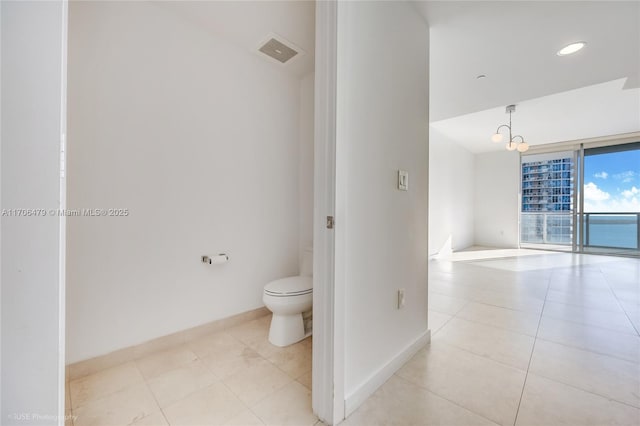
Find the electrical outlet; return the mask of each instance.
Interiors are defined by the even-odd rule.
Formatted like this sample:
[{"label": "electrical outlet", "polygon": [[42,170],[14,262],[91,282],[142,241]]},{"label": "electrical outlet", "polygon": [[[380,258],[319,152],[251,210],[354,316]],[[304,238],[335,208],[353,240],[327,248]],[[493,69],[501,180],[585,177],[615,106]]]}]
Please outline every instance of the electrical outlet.
[{"label": "electrical outlet", "polygon": [[405,290],[403,287],[402,289],[398,289],[397,298],[397,309],[402,309],[405,305]]}]

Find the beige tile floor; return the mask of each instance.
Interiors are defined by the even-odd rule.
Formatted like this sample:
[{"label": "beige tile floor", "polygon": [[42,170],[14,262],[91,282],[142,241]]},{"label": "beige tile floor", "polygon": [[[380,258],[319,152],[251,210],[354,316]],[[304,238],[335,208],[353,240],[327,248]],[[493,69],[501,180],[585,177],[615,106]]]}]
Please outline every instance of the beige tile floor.
[{"label": "beige tile floor", "polygon": [[640,260],[634,259],[514,250],[506,252],[492,251],[458,254],[449,259],[430,262],[429,325],[432,332],[432,343],[406,364],[352,415],[344,423],[349,426],[398,425],[473,425],[477,424],[526,425],[640,425]]},{"label": "beige tile floor", "polygon": [[319,422],[311,409],[311,337],[286,348],[277,348],[267,341],[270,315],[238,326],[138,360],[126,363],[70,382],[68,388],[68,413],[72,426],[171,425],[313,425]]},{"label": "beige tile floor", "polygon": [[[349,426],[398,425],[640,425],[640,260],[608,257],[536,252],[484,252],[430,262],[429,322],[433,341],[404,366],[344,422]],[[287,348],[276,348],[267,342],[268,316],[163,352],[70,382],[70,412],[75,418],[75,426],[96,425],[308,425],[321,424],[311,411],[311,338]]]}]

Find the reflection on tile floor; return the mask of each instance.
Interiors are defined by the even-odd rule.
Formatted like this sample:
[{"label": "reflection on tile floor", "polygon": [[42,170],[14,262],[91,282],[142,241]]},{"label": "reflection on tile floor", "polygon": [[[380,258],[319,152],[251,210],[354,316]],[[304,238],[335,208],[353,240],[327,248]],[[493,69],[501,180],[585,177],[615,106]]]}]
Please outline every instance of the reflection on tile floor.
[{"label": "reflection on tile floor", "polygon": [[609,257],[526,251],[522,257],[513,249],[506,258],[497,258],[504,254],[493,251],[475,254],[467,252],[459,256],[430,262],[429,325],[432,332],[432,343],[416,355],[345,421],[345,425],[469,425],[484,424],[519,425],[640,425],[640,260]]},{"label": "reflection on tile floor", "polygon": [[277,348],[267,341],[270,315],[194,341],[151,355],[70,382],[68,389],[70,424],[75,426],[166,425],[315,425],[318,421],[311,409],[311,337],[287,348]]},{"label": "reflection on tile floor", "polygon": [[[497,259],[493,254],[430,262],[429,321],[433,342],[410,360],[343,423],[350,426],[399,425],[640,425],[640,260],[609,257],[527,251],[523,258],[511,250],[508,257]],[[70,382],[68,413],[75,416],[75,426],[96,425],[308,425],[321,424],[311,411],[311,338],[286,348],[277,348],[267,341],[269,316]]]}]

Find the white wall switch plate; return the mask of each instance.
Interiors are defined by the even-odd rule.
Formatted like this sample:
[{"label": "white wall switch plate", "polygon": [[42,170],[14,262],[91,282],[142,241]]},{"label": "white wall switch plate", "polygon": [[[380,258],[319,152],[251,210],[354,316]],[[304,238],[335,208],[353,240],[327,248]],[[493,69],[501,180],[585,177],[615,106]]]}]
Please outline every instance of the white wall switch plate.
[{"label": "white wall switch plate", "polygon": [[405,305],[405,289],[403,288],[398,290],[397,307],[397,309],[402,309]]},{"label": "white wall switch plate", "polygon": [[399,190],[408,191],[408,184],[409,176],[407,171],[399,170],[398,171],[398,188]]}]

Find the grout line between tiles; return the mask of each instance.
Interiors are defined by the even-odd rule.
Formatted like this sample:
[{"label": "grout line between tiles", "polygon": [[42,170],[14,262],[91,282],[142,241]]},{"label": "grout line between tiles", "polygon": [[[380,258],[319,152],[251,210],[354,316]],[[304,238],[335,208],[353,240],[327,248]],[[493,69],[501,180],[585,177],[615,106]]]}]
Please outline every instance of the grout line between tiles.
[{"label": "grout line between tiles", "polygon": [[[619,329],[615,329],[598,325],[591,324],[587,324],[583,322],[576,321],[569,319],[552,316],[548,315],[548,318],[557,321],[563,321],[568,323],[577,325],[585,327],[590,327],[600,329],[604,331],[612,332],[631,336],[638,337],[633,326],[632,327],[635,332],[626,332]],[[585,308],[585,310],[590,310],[589,308]],[[556,303],[555,301],[550,303]],[[624,316],[629,318],[626,315]]]},{"label": "grout line between tiles", "polygon": [[[517,418],[522,400],[523,395],[526,384],[526,380],[529,373],[529,369],[535,349],[535,342],[539,339],[543,341],[549,341],[538,337],[539,330],[544,313],[544,311],[547,301],[547,296],[551,287],[553,274],[557,272],[556,269],[560,268],[551,268],[553,272],[546,278],[547,282],[547,288],[545,293],[545,297],[543,301],[543,306],[538,319],[538,325],[534,339],[534,344],[532,347],[529,363],[526,374],[518,407],[516,414],[516,418],[514,424],[517,422]],[[577,387],[572,385],[563,383],[558,381],[554,379],[548,378],[550,380],[570,387],[578,390],[584,392],[588,393],[614,401],[633,408],[640,408],[631,404],[593,392],[583,389]],[[613,355],[608,354],[604,354],[583,348],[570,346],[562,343],[555,342],[553,343],[559,344],[566,347],[574,348],[581,351],[588,352],[605,356],[610,357],[614,359],[621,359]],[[592,327],[599,328],[604,330],[613,331],[617,330],[610,330],[603,327],[595,326],[590,326],[586,324],[576,323],[572,321],[565,321],[571,323],[579,324],[586,327]],[[462,310],[462,309],[453,316],[464,320],[465,318],[460,317],[459,314]],[[635,337],[634,334],[629,333],[617,332],[623,335],[627,334],[626,335]],[[517,310],[500,306],[497,307],[504,309],[509,309],[514,311],[520,311]],[[588,307],[581,306],[579,307],[586,310],[593,309]],[[491,306],[496,306],[489,304],[474,301],[474,302]],[[437,393],[427,389],[429,391],[439,396],[441,396]],[[622,309],[628,319],[628,313]],[[622,361],[629,362],[634,362],[625,359]],[[498,328],[490,324],[485,324],[488,326],[492,326]],[[491,360],[498,363],[500,361]],[[566,320],[558,319],[557,320],[564,321]],[[613,292],[616,298],[615,291]],[[449,319],[445,324],[451,320]],[[481,321],[477,323],[482,324]],[[444,295],[451,297],[447,294]],[[521,311],[519,312],[526,312],[526,311]],[[464,407],[464,408],[468,410],[468,408]],[[599,310],[605,312],[607,311]],[[630,321],[632,324],[634,322]],[[458,349],[465,350],[460,348]],[[619,304],[619,298],[618,301]]]},{"label": "grout line between tiles", "polygon": [[418,387],[426,391],[427,392],[445,400],[454,405],[478,416],[491,422],[495,424],[499,424],[498,422],[491,419],[482,414],[478,413],[477,412],[454,401],[426,387],[412,382],[394,373],[395,377],[410,385]]},{"label": "grout line between tiles", "polygon": [[[205,369],[221,384],[230,392],[235,396],[246,409],[250,410],[250,407],[231,389],[224,382],[222,378],[218,377],[203,359],[204,358],[200,356],[188,346],[188,341],[183,344],[189,351],[193,353],[196,359],[190,362],[198,361],[201,362]],[[184,396],[180,399],[171,403],[167,406],[180,402],[196,393],[213,385],[213,383],[205,387],[196,389]],[[164,407],[161,407],[149,385],[148,381],[145,377],[145,382],[157,403],[163,416],[169,425],[171,425],[164,411]],[[225,330],[221,330],[211,334],[223,333],[229,336],[236,341],[247,347],[249,347],[246,343],[237,338]],[[202,336],[203,339],[211,335]],[[176,368],[181,368],[188,364],[186,364]],[[258,353],[259,356],[264,359],[262,355]],[[251,320],[246,323],[253,321]]]},{"label": "grout line between tiles", "polygon": [[457,310],[455,310],[455,313],[447,312],[442,311],[434,308],[428,308],[428,309],[438,313],[440,314],[447,315],[453,317],[454,317],[468,305],[468,302],[461,307],[461,308]]},{"label": "grout line between tiles", "polygon": [[266,425],[266,421],[261,417],[250,407],[248,407],[248,409],[262,424]]},{"label": "grout line between tiles", "polygon": [[[108,369],[120,367],[127,364],[132,363],[136,370],[140,375],[142,382],[137,382],[130,383],[125,386],[98,396],[99,397],[89,398],[80,405],[74,408],[81,408],[87,405],[96,401],[101,400],[120,392],[139,385],[143,382],[146,382],[146,380],[136,365],[135,361],[128,361],[118,364]],[[102,370],[98,372],[91,375],[85,376],[75,380],[82,381],[94,374],[98,374],[102,372],[107,371],[108,370]],[[70,399],[70,405],[72,402],[70,397]],[[73,411],[73,406],[71,408]],[[71,398],[71,392],[70,395]]]},{"label": "grout line between tiles", "polygon": [[[250,410],[249,404],[247,404],[226,384],[222,378],[218,377],[208,365],[208,363],[203,362],[201,358],[196,354],[196,356],[203,364],[208,371],[230,392],[235,396],[246,409]],[[230,336],[236,340],[247,347],[250,346],[241,341],[234,336]],[[265,359],[262,355],[256,351],[255,351],[261,359]]]},{"label": "grout line between tiles", "polygon": [[159,403],[147,380],[145,378],[144,382],[147,389],[153,398],[156,403],[158,408],[159,408],[160,412],[168,425],[171,425],[168,419],[165,414],[163,409]]},{"label": "grout line between tiles", "polygon": [[[457,345],[442,341],[439,341],[438,344],[447,346],[466,353],[470,354],[483,359],[483,360],[491,362],[510,369],[517,370],[518,372],[525,373],[525,370],[503,362],[488,357],[458,346]],[[530,337],[532,336],[527,336]]]},{"label": "grout line between tiles", "polygon": [[[539,340],[552,343],[566,347],[603,356],[612,358],[621,361],[632,363],[640,366],[640,359],[635,361],[624,358],[618,356],[592,350],[577,346],[571,345],[565,343],[547,339],[538,337],[536,337],[536,340]],[[636,336],[629,334],[626,335],[635,338]],[[602,330],[611,331],[604,329]]]},{"label": "grout line between tiles", "polygon": [[516,425],[526,385],[529,374],[529,371],[535,350],[535,348],[538,337],[539,330],[543,315],[546,302],[546,295],[548,294],[551,283],[551,279],[555,271],[552,268],[552,272],[549,277],[547,283],[547,290],[540,315],[533,344],[532,346],[531,353],[524,380],[521,393],[516,412],[513,425]]},{"label": "grout line between tiles", "polygon": [[[296,381],[296,379],[292,377],[274,363],[248,344],[247,343],[232,335],[230,336],[242,344],[251,349],[261,358],[261,360],[265,361],[280,371],[284,374],[290,379],[287,383],[280,387],[276,389],[271,393],[260,399],[253,404],[254,407],[275,393],[279,391],[292,382]],[[247,404],[240,398],[238,394],[225,383],[223,379],[218,378],[223,385],[250,411],[258,418],[264,423],[263,419],[253,412],[252,407]],[[217,377],[209,367],[207,367],[205,362],[205,366],[213,375]]]},{"label": "grout line between tiles", "polygon": [[[488,306],[500,308],[505,309],[516,312],[525,313],[535,315],[539,314],[536,312],[528,311],[524,311],[524,310],[507,307],[494,304],[483,302],[471,300],[471,302]],[[543,301],[539,299],[535,300],[541,301]],[[542,310],[541,309],[540,314],[542,314]]]},{"label": "grout line between tiles", "polygon": [[[179,347],[183,347],[187,349],[193,354],[194,358],[188,363],[179,365],[175,369],[183,368],[192,362],[200,362],[205,368],[215,379],[217,383],[219,383],[240,401],[243,409],[250,412],[264,423],[264,420],[246,403],[219,377],[215,374],[207,363],[203,362],[203,357],[192,351],[187,342],[168,349],[163,349],[146,355],[151,356]],[[234,342],[238,342],[245,347],[253,349],[261,361],[266,361],[270,366],[274,367],[280,372],[285,375],[288,379],[284,385],[277,388],[253,404],[254,407],[275,393],[282,391],[285,387],[294,382],[299,383],[296,378],[285,371],[264,355],[258,352],[242,340],[225,330],[219,331],[226,334],[232,338]],[[156,396],[151,388],[150,381],[156,377],[147,379],[142,373],[136,361],[132,360],[118,364],[114,367],[122,366],[130,362],[134,366],[135,370],[140,376],[147,390],[151,395],[155,402],[158,409],[167,423],[171,424],[165,412],[165,408],[161,407]],[[134,386],[140,385],[142,383],[132,383],[123,388],[107,394],[103,395],[96,399],[101,399]],[[207,386],[202,388],[196,389],[184,396],[179,400],[167,405],[168,406],[181,401],[206,388]],[[71,393],[69,389],[69,403],[71,406]],[[69,412],[73,413],[73,408],[69,407]],[[300,377],[309,372],[305,371]],[[154,413],[149,413],[146,417]]]},{"label": "grout line between tiles", "polygon": [[[452,319],[456,317],[456,315],[445,314],[448,315],[450,317],[436,330],[432,332],[432,338],[444,328]],[[441,314],[443,314],[439,312],[437,310],[436,312]]]},{"label": "grout line between tiles", "polygon": [[[226,384],[222,378],[218,377],[208,365],[208,363],[203,362],[202,358],[199,355],[192,351],[198,360],[202,362],[207,371],[213,375],[219,383],[238,399],[238,400],[246,410],[250,411],[254,415],[264,424],[264,421],[252,410],[250,406],[241,399],[237,393]],[[239,343],[253,350],[260,358],[260,359],[265,361],[270,362],[270,361],[257,351],[245,342],[225,330],[221,331],[221,332],[226,334]],[[180,400],[181,401],[188,397],[192,395],[196,392],[206,388],[197,389],[190,393]],[[166,419],[168,424],[170,424],[164,413],[164,409],[161,408],[161,410]],[[254,404],[256,405],[263,400],[261,399]],[[268,395],[262,399],[265,399],[270,395]],[[256,321],[254,320],[248,321],[246,322]]]},{"label": "grout line between tiles", "polygon": [[[590,306],[581,305],[576,303],[570,303],[563,301],[561,301],[549,300],[550,303],[555,303],[567,305],[573,307],[585,309],[597,310],[598,311],[611,313],[615,313],[626,312],[621,308],[618,310],[607,309],[597,308]],[[577,296],[573,296],[571,297],[575,297]]]},{"label": "grout line between tiles", "polygon": [[601,271],[602,274],[610,290],[613,294],[616,301],[625,315],[627,319],[631,325],[635,330],[637,335],[640,336],[640,331],[632,320],[624,307],[620,301],[620,300],[615,292],[611,286],[610,282],[605,273]]},{"label": "grout line between tiles", "polygon": [[[166,372],[148,379],[145,377],[145,382],[149,390],[156,401],[164,418],[168,425],[172,426],[164,411],[165,407],[161,406],[149,384],[149,381],[153,380],[165,374],[178,369],[183,368],[194,362],[198,361],[201,362],[204,367],[217,381],[222,382],[209,368],[205,362],[189,347],[187,343],[182,343],[197,359],[190,361],[175,368]],[[194,394],[213,385],[215,382],[200,388],[195,389],[188,393],[178,400],[167,404],[167,407],[182,401],[190,397]]]},{"label": "grout line between tiles", "polygon": [[640,411],[640,405],[634,405],[624,401],[622,401],[613,397],[605,395],[592,391],[581,388],[569,383],[566,383],[555,378],[549,377],[543,374],[537,373],[531,373],[532,375],[541,377],[545,379],[576,390],[587,393],[624,405],[631,407]]},{"label": "grout line between tiles", "polygon": [[[504,332],[515,334],[526,337],[535,338],[535,335],[528,334],[499,326],[477,320],[465,318],[457,315],[456,314],[455,318],[466,322],[492,328]],[[518,311],[516,312],[527,313],[522,311]],[[529,315],[537,315],[532,313]],[[537,319],[540,320],[540,318]]]}]

